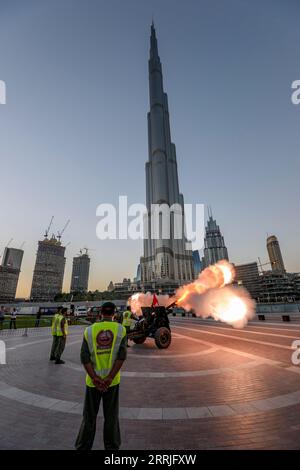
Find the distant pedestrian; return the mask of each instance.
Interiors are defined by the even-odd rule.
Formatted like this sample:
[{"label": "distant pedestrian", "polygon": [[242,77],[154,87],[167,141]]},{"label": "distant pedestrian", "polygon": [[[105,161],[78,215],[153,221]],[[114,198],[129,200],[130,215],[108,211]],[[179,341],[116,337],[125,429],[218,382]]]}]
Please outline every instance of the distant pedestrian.
[{"label": "distant pedestrian", "polygon": [[0,308],[0,330],[4,329],[3,328],[5,317],[5,313],[4,308],[2,305]]},{"label": "distant pedestrian", "polygon": [[35,327],[39,327],[41,316],[43,311],[42,308],[39,308],[38,312],[37,313],[36,318]]},{"label": "distant pedestrian", "polygon": [[13,308],[13,309],[10,315],[10,329],[15,328],[13,329],[17,329],[16,322],[17,317],[17,313],[16,308]]}]

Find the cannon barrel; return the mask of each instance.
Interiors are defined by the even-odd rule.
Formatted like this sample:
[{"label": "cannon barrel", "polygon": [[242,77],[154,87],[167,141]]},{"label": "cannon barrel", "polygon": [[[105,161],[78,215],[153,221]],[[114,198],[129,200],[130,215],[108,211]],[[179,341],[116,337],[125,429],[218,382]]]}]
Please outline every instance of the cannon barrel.
[{"label": "cannon barrel", "polygon": [[174,301],[170,303],[170,304],[166,306],[166,310],[167,309],[171,308],[177,305],[177,300]]}]

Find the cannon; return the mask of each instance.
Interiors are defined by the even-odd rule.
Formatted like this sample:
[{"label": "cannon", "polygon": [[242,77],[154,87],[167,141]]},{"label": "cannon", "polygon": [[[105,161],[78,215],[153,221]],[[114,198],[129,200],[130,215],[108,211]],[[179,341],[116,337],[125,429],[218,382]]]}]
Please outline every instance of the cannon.
[{"label": "cannon", "polygon": [[136,344],[141,344],[145,342],[146,338],[153,338],[157,347],[160,349],[165,349],[169,347],[171,343],[171,331],[168,316],[170,309],[175,303],[174,301],[172,304],[166,307],[162,306],[148,307],[142,307],[142,316],[135,324],[133,329],[128,334],[128,338]]}]

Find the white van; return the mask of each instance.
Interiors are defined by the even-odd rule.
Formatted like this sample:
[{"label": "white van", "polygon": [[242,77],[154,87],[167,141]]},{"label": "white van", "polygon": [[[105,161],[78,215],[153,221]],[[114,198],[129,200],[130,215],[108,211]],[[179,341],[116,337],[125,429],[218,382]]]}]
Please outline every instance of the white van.
[{"label": "white van", "polygon": [[82,317],[87,315],[88,309],[86,306],[79,306],[75,307],[75,309],[74,316],[77,317]]}]

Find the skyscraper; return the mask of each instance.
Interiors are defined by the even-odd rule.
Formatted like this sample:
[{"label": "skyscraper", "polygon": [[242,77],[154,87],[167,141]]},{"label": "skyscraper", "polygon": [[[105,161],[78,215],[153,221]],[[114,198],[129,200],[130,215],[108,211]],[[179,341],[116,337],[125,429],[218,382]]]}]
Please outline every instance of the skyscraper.
[{"label": "skyscraper", "polygon": [[210,265],[214,264],[220,260],[228,260],[228,252],[224,242],[224,237],[223,237],[219,227],[216,222],[213,218],[211,210],[209,212],[209,216],[207,224],[205,231],[204,250],[204,255],[202,259],[202,269]]},{"label": "skyscraper", "polygon": [[285,268],[283,260],[279,243],[276,236],[272,235],[267,238],[267,248],[271,265],[272,270],[275,271],[281,272],[285,272]]},{"label": "skyscraper", "polygon": [[71,292],[87,292],[88,288],[89,275],[90,263],[90,258],[87,253],[81,254],[73,258],[73,265],[71,283],[71,289],[70,287]]},{"label": "skyscraper", "polygon": [[0,301],[14,301],[15,299],[19,277],[23,256],[24,252],[20,249],[10,248],[5,248],[5,249],[2,261],[0,268]]},{"label": "skyscraper", "polygon": [[63,279],[66,259],[64,255],[65,253],[65,247],[61,245],[60,240],[53,235],[50,239],[46,238],[42,241],[38,241],[38,248],[32,283],[31,294],[30,296],[33,301],[52,301],[56,295],[62,292]]},{"label": "skyscraper", "polygon": [[200,273],[202,268],[199,251],[198,250],[194,250],[192,253],[194,264],[194,268],[195,278],[197,278],[199,274]]},{"label": "skyscraper", "polygon": [[244,287],[248,290],[250,294],[253,298],[257,298],[259,294],[260,286],[260,280],[257,262],[253,262],[251,263],[243,264],[234,266],[235,270],[235,278],[236,282]]},{"label": "skyscraper", "polygon": [[165,205],[169,208],[174,204],[179,205],[184,216],[184,202],[183,195],[179,192],[179,188],[175,145],[171,140],[168,104],[168,99],[163,87],[162,65],[159,56],[155,29],[152,22],[151,29],[149,72],[150,111],[148,115],[148,138],[149,158],[146,164],[146,195],[147,215],[145,223],[148,236],[144,241],[144,255],[141,259],[141,281],[145,284],[149,283],[162,287],[166,285],[178,285],[192,280],[194,276],[192,253],[183,234],[181,238],[174,237],[174,213],[169,217],[171,229],[169,238],[164,238],[160,235],[155,239],[153,232],[153,216],[151,212],[152,204]]}]

